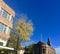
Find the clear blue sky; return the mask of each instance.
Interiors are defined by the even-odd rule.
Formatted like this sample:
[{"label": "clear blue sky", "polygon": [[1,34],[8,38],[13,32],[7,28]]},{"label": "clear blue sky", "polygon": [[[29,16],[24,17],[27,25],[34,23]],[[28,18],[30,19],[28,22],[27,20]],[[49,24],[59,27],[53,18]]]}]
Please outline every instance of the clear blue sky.
[{"label": "clear blue sky", "polygon": [[[27,15],[29,19],[31,19],[34,25],[34,32],[32,38],[31,36],[31,41],[37,42],[41,40],[41,33],[42,35],[42,41],[47,42],[47,38],[50,37],[51,42],[54,47],[56,46],[60,46],[60,0],[5,0],[6,3],[14,10],[15,10],[16,14],[16,16],[20,17],[18,16],[22,13],[23,13]],[[15,22],[16,20],[17,19],[19,18],[15,18]]]}]

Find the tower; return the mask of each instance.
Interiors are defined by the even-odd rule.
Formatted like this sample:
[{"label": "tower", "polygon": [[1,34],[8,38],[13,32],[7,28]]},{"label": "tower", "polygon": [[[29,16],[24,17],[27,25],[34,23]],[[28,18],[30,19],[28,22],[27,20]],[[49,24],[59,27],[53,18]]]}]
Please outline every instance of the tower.
[{"label": "tower", "polygon": [[49,37],[47,43],[50,47],[51,46],[50,39]]}]

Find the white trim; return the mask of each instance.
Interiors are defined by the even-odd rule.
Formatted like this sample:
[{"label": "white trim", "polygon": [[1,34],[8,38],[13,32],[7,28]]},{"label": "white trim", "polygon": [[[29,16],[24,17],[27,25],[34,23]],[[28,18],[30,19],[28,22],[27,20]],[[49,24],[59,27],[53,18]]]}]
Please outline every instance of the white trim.
[{"label": "white trim", "polygon": [[14,50],[14,48],[7,47],[1,46],[0,47],[1,48],[10,50]]}]

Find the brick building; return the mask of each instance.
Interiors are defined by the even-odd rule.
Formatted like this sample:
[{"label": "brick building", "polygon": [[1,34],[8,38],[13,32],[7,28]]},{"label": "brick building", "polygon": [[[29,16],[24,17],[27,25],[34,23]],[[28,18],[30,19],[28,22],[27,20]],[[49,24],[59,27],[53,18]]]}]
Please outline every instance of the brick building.
[{"label": "brick building", "polygon": [[37,44],[34,44],[33,49],[33,54],[56,54],[55,49],[50,46],[49,45],[42,42],[38,42]]},{"label": "brick building", "polygon": [[7,41],[10,37],[10,31],[13,25],[12,22],[13,24],[13,19],[15,15],[14,9],[13,11],[3,0],[0,0],[0,45],[5,46],[6,46]]}]

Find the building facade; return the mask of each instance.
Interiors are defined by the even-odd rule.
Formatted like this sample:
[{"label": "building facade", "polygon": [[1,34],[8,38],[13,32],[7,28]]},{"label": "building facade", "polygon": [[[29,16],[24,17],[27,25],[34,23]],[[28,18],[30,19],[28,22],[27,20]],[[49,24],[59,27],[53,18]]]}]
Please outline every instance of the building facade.
[{"label": "building facade", "polygon": [[2,0],[0,0],[0,45],[5,46],[6,46],[6,44],[8,40],[10,37],[10,31],[13,25],[12,22],[13,24],[13,19],[15,15],[15,12]]},{"label": "building facade", "polygon": [[33,54],[56,54],[55,49],[48,45],[42,42],[39,42],[33,46]]}]

